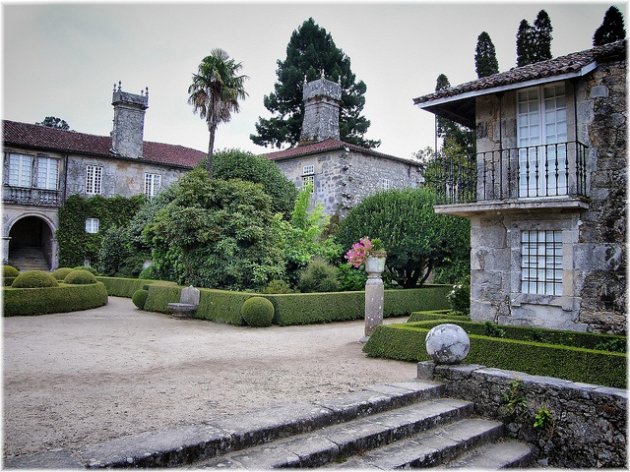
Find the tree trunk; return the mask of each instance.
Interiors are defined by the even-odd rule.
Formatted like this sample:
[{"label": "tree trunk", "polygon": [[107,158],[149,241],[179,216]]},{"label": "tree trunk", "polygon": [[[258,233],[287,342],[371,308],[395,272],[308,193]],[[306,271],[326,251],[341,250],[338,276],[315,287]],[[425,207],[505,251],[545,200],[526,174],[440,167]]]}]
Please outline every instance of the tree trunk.
[{"label": "tree trunk", "polygon": [[208,123],[209,133],[209,140],[207,160],[207,166],[206,166],[209,177],[212,178],[213,170],[212,172],[213,166],[213,152],[215,137],[216,125],[214,124]]}]

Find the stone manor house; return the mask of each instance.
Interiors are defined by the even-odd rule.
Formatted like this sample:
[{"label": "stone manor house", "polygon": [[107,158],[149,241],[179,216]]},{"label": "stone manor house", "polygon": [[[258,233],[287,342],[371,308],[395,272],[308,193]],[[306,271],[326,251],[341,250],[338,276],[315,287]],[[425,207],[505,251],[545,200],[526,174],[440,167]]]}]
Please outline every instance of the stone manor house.
[{"label": "stone manor house", "polygon": [[414,99],[418,107],[476,130],[476,156],[471,156],[469,166],[445,162],[446,177],[440,186],[444,203],[435,207],[437,213],[467,217],[471,222],[471,317],[478,321],[488,320],[505,324],[539,326],[562,329],[626,333],[626,184],[627,172],[626,41],[613,43],[507,71]]},{"label": "stone manor house", "polygon": [[[150,197],[155,195],[161,188],[169,185],[205,157],[205,153],[181,146],[143,141],[144,116],[148,105],[148,90],[135,94],[122,91],[120,84],[114,88],[112,103],[114,109],[113,130],[110,136],[100,136],[56,129],[44,126],[3,120],[3,175],[2,190],[3,212],[3,262],[13,263],[20,268],[54,269],[58,266],[56,236],[58,225],[58,211],[68,196],[76,194],[86,197],[97,195],[108,197],[119,195],[127,197],[143,193]],[[95,218],[88,218],[85,223],[86,232],[99,232],[99,221]]]}]

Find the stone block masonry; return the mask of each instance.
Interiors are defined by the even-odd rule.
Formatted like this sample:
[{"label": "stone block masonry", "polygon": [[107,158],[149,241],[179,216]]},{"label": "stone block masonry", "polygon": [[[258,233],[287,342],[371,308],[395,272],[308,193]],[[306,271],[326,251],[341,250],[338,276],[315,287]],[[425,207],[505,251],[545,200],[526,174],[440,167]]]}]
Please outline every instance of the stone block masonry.
[{"label": "stone block masonry", "polygon": [[[505,422],[509,436],[528,442],[536,447],[539,458],[547,460],[550,466],[569,468],[627,468],[627,412],[628,394],[626,390],[572,382],[564,380],[490,368],[478,365],[436,366],[431,362],[420,362],[418,366],[418,377],[443,382],[448,396],[474,401],[476,413],[482,416],[499,419]],[[534,426],[537,413],[540,419],[547,411],[551,415],[538,427]]]}]

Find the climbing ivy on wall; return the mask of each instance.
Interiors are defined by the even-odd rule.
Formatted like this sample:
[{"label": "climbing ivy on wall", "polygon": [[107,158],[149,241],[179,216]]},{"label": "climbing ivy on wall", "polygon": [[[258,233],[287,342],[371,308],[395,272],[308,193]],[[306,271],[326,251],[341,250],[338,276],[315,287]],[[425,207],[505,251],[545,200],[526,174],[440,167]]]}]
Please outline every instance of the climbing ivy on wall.
[{"label": "climbing ivy on wall", "polygon": [[[138,195],[128,198],[117,196],[108,198],[101,196],[86,198],[76,195],[69,197],[59,211],[59,228],[56,233],[59,249],[59,259],[61,267],[72,267],[83,264],[85,259],[89,259],[92,266],[98,265],[98,254],[103,236],[109,228],[116,226],[122,226],[128,223],[138,210],[146,201],[146,196]],[[99,231],[93,234],[87,233],[85,227],[87,218],[99,218]]]}]

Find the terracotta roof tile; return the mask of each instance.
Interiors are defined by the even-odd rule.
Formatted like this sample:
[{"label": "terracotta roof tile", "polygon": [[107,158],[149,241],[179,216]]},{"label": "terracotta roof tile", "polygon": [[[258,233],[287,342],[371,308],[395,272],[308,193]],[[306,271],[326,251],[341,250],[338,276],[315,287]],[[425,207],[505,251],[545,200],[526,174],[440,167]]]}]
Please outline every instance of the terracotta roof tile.
[{"label": "terracotta roof tile", "polygon": [[[110,158],[118,158],[111,151],[111,137],[101,136],[70,131],[59,130],[39,125],[3,120],[3,141],[5,145],[63,153],[79,154]],[[143,162],[192,168],[207,155],[203,152],[182,146],[144,141],[143,149]]]},{"label": "terracotta roof tile", "polygon": [[550,77],[579,71],[584,67],[596,61],[613,57],[626,57],[626,40],[615,42],[544,61],[517,68],[473,81],[413,99],[415,105],[438,99],[460,95],[464,93],[484,90],[546,77]]}]

